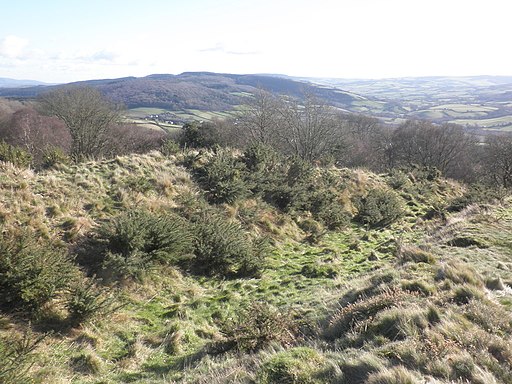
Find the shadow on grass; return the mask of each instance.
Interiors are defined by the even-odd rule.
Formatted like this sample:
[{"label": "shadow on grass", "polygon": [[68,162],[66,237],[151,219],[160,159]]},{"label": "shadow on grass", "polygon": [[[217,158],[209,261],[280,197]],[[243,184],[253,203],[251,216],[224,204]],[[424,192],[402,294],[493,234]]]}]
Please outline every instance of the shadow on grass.
[{"label": "shadow on grass", "polygon": [[163,375],[167,374],[171,371],[182,371],[188,369],[194,368],[208,353],[204,350],[200,350],[200,351],[182,356],[176,358],[173,362],[167,363],[160,363],[149,365],[145,367],[146,372],[150,372],[157,375]]}]

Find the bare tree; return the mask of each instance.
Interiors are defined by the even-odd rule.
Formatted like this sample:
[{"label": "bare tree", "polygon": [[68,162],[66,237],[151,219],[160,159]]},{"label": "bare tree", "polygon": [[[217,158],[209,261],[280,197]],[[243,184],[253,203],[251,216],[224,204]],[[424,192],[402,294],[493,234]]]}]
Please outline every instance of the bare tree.
[{"label": "bare tree", "polygon": [[451,176],[455,170],[457,163],[463,159],[464,155],[475,143],[474,138],[465,133],[462,127],[452,124],[445,124],[438,126],[426,121],[421,121],[411,120],[400,125],[394,133],[391,139],[391,145],[389,148],[391,161],[396,165],[401,165],[410,166],[415,165],[435,167],[445,175]]},{"label": "bare tree", "polygon": [[68,129],[71,136],[71,157],[77,161],[85,158],[101,156],[108,139],[108,131],[111,125],[119,121],[120,117],[119,112],[119,108],[104,98],[98,90],[88,87],[75,87],[73,88],[61,88],[41,96],[40,101],[44,112],[50,115],[54,115],[63,121]]},{"label": "bare tree", "polygon": [[46,151],[51,148],[59,148],[65,153],[69,152],[71,138],[63,122],[56,118],[41,115],[33,108],[29,107],[25,107],[13,113],[5,128],[1,134],[9,144],[22,147],[32,155],[36,164],[40,162]]},{"label": "bare tree", "polygon": [[301,158],[306,161],[313,162],[333,153],[336,149],[339,130],[339,126],[336,121],[334,109],[322,103],[313,96],[306,94],[304,100],[304,104],[300,104],[296,101],[282,101],[279,108],[280,119],[278,124],[279,128],[276,133],[282,144],[284,151]]},{"label": "bare tree", "polygon": [[494,183],[505,188],[512,188],[512,135],[508,134],[500,134],[502,135],[488,136],[486,142],[484,160],[484,168],[486,176]]},{"label": "bare tree", "polygon": [[389,130],[383,128],[379,120],[375,118],[359,114],[340,114],[338,117],[340,126],[339,143],[340,150],[337,151],[336,156],[337,164],[350,167],[365,167],[376,170],[382,170],[382,167]]},{"label": "bare tree", "polygon": [[258,89],[257,93],[252,97],[244,108],[238,119],[237,124],[242,132],[248,136],[247,138],[250,143],[255,143],[267,145],[275,145],[278,120],[278,108],[279,102],[273,94],[262,89]]}]

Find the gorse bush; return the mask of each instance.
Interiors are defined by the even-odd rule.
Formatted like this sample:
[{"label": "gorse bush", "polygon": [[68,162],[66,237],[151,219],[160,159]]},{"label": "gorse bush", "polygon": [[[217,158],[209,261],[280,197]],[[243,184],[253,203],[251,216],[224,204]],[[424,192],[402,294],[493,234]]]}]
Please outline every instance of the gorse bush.
[{"label": "gorse bush", "polygon": [[248,147],[243,153],[242,160],[245,164],[247,168],[252,173],[263,172],[265,173],[273,170],[277,170],[281,166],[282,160],[282,156],[271,147],[260,144],[256,144]]},{"label": "gorse bush", "polygon": [[364,197],[355,202],[358,209],[356,220],[371,227],[384,227],[398,220],[403,214],[403,207],[401,201],[395,192],[389,190],[379,189],[373,189]]},{"label": "gorse bush", "polygon": [[252,195],[260,198],[267,203],[285,212],[298,216],[310,212],[314,219],[331,229],[343,227],[349,223],[350,217],[339,200],[340,186],[337,180],[332,180],[328,173],[316,169],[309,163],[297,157],[285,158],[270,148],[262,145],[254,145],[246,149],[241,157],[236,156],[228,150],[219,150],[204,161],[206,156],[200,154],[194,158],[191,165],[196,179],[205,191],[208,201],[215,204],[224,203],[232,204],[236,201]]},{"label": "gorse bush", "polygon": [[222,141],[220,133],[215,125],[210,123],[202,123],[193,122],[187,123],[183,126],[179,139],[180,144],[184,147],[193,148],[211,148],[218,144]]},{"label": "gorse bush", "polygon": [[261,238],[251,239],[243,230],[239,224],[228,221],[225,217],[210,213],[205,213],[196,220],[194,227],[195,231],[194,250],[194,256],[192,262],[192,268],[194,272],[207,275],[232,276],[258,276],[265,267],[265,259],[268,248],[266,240]]},{"label": "gorse bush", "polygon": [[179,145],[175,140],[168,138],[162,144],[159,149],[161,153],[165,156],[169,156],[177,154],[180,150],[180,146]]},{"label": "gorse bush", "polygon": [[47,241],[40,241],[27,232],[13,234],[3,233],[0,238],[0,306],[8,309],[25,310],[36,314],[44,305],[56,297],[76,278],[80,276],[78,269],[68,258],[66,250]]},{"label": "gorse bush", "polygon": [[470,186],[468,190],[463,195],[452,200],[450,204],[447,208],[448,211],[453,212],[458,212],[462,210],[470,205],[475,204],[489,204],[496,201],[501,201],[506,195],[506,191],[502,188],[489,188],[488,186],[481,184],[475,184]]},{"label": "gorse bush", "polygon": [[30,166],[32,162],[32,158],[31,154],[19,147],[11,145],[2,140],[0,142],[0,161],[12,163],[15,166],[24,168]]},{"label": "gorse bush", "polygon": [[298,158],[292,158],[284,162],[284,166],[281,175],[281,180],[270,186],[269,190],[264,192],[264,200],[282,210],[286,212],[299,211],[303,211],[309,209],[309,201],[312,194],[317,188],[314,183],[314,169],[310,164]]},{"label": "gorse bush", "polygon": [[22,336],[15,335],[8,337],[0,338],[0,383],[7,384],[31,383],[33,382],[28,373],[35,360],[34,351],[46,336],[35,337],[31,332],[27,332]]},{"label": "gorse bush", "polygon": [[86,322],[98,314],[108,311],[112,307],[113,301],[113,296],[109,294],[103,289],[99,288],[92,279],[88,281],[84,279],[75,283],[70,289],[66,303],[66,307],[69,313],[69,319],[72,325],[79,325]]},{"label": "gorse bush", "polygon": [[407,174],[401,170],[397,169],[392,169],[394,170],[391,170],[386,181],[389,186],[394,189],[397,190],[406,186],[409,181],[409,178]]},{"label": "gorse bush", "polygon": [[326,188],[322,188],[318,191],[313,193],[311,197],[310,210],[314,217],[330,229],[335,229],[343,227],[349,224],[351,217],[349,213],[345,210],[338,200],[336,193]]},{"label": "gorse bush", "polygon": [[[285,183],[286,169],[285,159],[272,148],[262,145],[253,145],[246,149],[241,159],[245,165],[247,170],[245,177],[248,186],[253,194],[264,197],[277,186]],[[266,199],[269,203],[269,199]]]},{"label": "gorse bush", "polygon": [[40,168],[45,169],[54,167],[59,164],[66,164],[71,162],[70,157],[61,149],[57,147],[50,147],[45,149],[44,153],[41,161]]},{"label": "gorse bush", "polygon": [[177,216],[171,214],[155,215],[146,211],[134,210],[123,213],[101,227],[97,233],[100,258],[97,265],[93,266],[114,278],[141,278],[144,272],[159,263],[163,264],[174,263],[186,257],[192,251],[192,235],[185,221]]},{"label": "gorse bush", "polygon": [[244,179],[245,173],[245,165],[230,153],[226,151],[220,151],[205,164],[196,168],[194,171],[196,178],[207,194],[207,198],[210,202],[218,204],[221,203],[226,203],[230,204],[237,200],[246,196],[249,192],[248,187]]}]

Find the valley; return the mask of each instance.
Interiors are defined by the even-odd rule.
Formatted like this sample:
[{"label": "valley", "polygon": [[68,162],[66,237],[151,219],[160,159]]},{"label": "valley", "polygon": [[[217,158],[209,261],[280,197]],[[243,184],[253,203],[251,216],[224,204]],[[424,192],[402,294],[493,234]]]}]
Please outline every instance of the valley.
[{"label": "valley", "polygon": [[[306,94],[311,94],[342,112],[358,113],[376,117],[388,124],[398,125],[408,119],[425,119],[438,123],[453,123],[480,133],[512,130],[512,78],[484,76],[466,77],[439,77],[363,80],[280,77],[276,75],[239,75],[202,72],[188,72],[178,75],[152,75],[145,77],[87,81],[70,84],[70,86],[94,86],[113,100],[122,104],[137,118],[144,118],[153,113],[144,113],[144,107],[172,113],[174,120],[181,122],[189,120],[199,121],[230,117],[242,105],[247,103],[259,89],[300,99]],[[31,98],[56,86],[38,86],[19,88],[0,88],[0,97]]]}]

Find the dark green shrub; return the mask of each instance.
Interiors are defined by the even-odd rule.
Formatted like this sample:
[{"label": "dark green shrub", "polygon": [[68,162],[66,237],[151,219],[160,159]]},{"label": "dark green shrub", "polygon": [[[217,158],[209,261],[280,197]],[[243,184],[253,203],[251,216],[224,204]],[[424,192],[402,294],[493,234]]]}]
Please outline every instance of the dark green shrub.
[{"label": "dark green shrub", "polygon": [[57,297],[61,290],[66,288],[73,279],[79,275],[78,269],[68,259],[66,249],[45,241],[39,241],[27,232],[16,234],[2,233],[0,241],[0,307],[11,309],[26,310],[32,313],[38,313],[46,303]]},{"label": "dark green shrub", "polygon": [[350,223],[350,215],[339,202],[336,193],[324,187],[319,186],[319,190],[311,194],[310,202],[310,210],[314,217],[319,220],[331,230],[344,227]]},{"label": "dark green shrub", "polygon": [[242,160],[245,164],[247,168],[251,173],[264,172],[270,172],[279,169],[281,166],[283,159],[280,154],[271,147],[260,144],[255,144],[248,147],[243,153]]},{"label": "dark green shrub", "polygon": [[57,147],[50,147],[45,149],[41,162],[40,167],[44,169],[52,168],[59,164],[65,164],[70,163],[71,159],[63,150]]},{"label": "dark green shrub", "polygon": [[286,164],[285,159],[272,148],[261,144],[257,144],[251,146],[246,149],[241,159],[245,165],[247,170],[246,177],[246,181],[252,193],[266,197],[265,201],[270,202],[270,196],[272,191],[277,187],[286,184]]},{"label": "dark green shrub", "polygon": [[7,384],[31,383],[34,381],[29,377],[28,372],[34,362],[34,351],[46,335],[35,337],[32,333],[28,332],[21,336],[10,336],[6,338],[0,338],[0,383]]},{"label": "dark green shrub", "polygon": [[407,174],[401,170],[393,169],[388,176],[386,180],[388,185],[392,188],[396,190],[403,188],[409,182],[409,178]]},{"label": "dark green shrub", "polygon": [[422,166],[414,165],[410,167],[410,172],[412,177],[416,182],[421,181],[435,181],[441,177],[441,171],[433,166]]},{"label": "dark green shrub", "polygon": [[179,139],[180,144],[184,147],[191,148],[210,148],[221,143],[222,141],[220,133],[215,125],[207,122],[203,123],[191,122],[185,124],[182,129]]},{"label": "dark green shrub", "polygon": [[498,187],[492,188],[482,184],[475,184],[470,186],[468,190],[464,194],[464,195],[453,199],[447,209],[450,212],[457,212],[461,211],[468,206],[474,204],[488,204],[494,201],[501,201],[507,194],[506,190]]},{"label": "dark green shrub", "polygon": [[180,147],[178,143],[174,140],[169,138],[165,140],[162,144],[159,149],[161,153],[165,156],[169,157],[170,156],[175,155],[180,151]]},{"label": "dark green shrub", "polygon": [[356,203],[358,210],[356,220],[371,227],[381,227],[386,226],[398,220],[403,214],[403,209],[401,201],[395,192],[382,189],[372,189],[366,196],[360,199]]},{"label": "dark green shrub", "polygon": [[266,239],[261,239],[251,240],[243,230],[240,225],[229,221],[225,218],[219,215],[213,214],[205,214],[196,221],[195,226],[194,255],[192,262],[193,270],[198,273],[208,275],[218,275],[227,277],[232,276],[258,276],[265,267],[265,258],[268,247]]},{"label": "dark green shrub", "polygon": [[269,183],[268,187],[263,193],[263,200],[286,212],[301,211],[305,211],[309,210],[311,197],[313,193],[318,187],[314,181],[314,168],[308,163],[298,158],[292,158],[284,162],[279,178],[275,180],[272,184]]},{"label": "dark green shrub", "polygon": [[195,169],[195,175],[198,181],[207,194],[207,198],[210,202],[218,204],[221,203],[231,203],[248,195],[249,189],[245,181],[245,164],[235,157],[230,153],[226,151],[220,151],[205,164]]},{"label": "dark green shrub", "polygon": [[250,352],[258,351],[266,347],[272,343],[277,343],[287,347],[295,341],[295,335],[297,331],[297,325],[289,313],[284,313],[266,303],[258,302],[254,302],[247,308],[240,312],[237,318],[223,325],[222,331],[225,336],[226,340],[216,346],[217,350],[225,350],[235,349],[239,351]]},{"label": "dark green shrub", "polygon": [[99,255],[98,265],[92,265],[93,269],[102,269],[106,277],[119,278],[141,278],[146,271],[159,263],[164,264],[175,263],[187,257],[191,252],[193,243],[192,234],[186,222],[177,216],[169,214],[165,215],[155,215],[145,211],[134,210],[123,213],[102,226],[97,232]]},{"label": "dark green shrub", "polygon": [[9,144],[2,140],[0,142],[0,161],[9,162],[18,167],[24,168],[30,166],[32,162],[32,158],[31,154],[19,147],[13,146]]},{"label": "dark green shrub", "polygon": [[109,310],[113,302],[113,297],[104,290],[97,287],[93,280],[81,280],[73,285],[69,290],[69,293],[66,304],[66,308],[68,309],[70,322],[74,325],[79,325],[86,322],[98,314],[103,313]]}]

